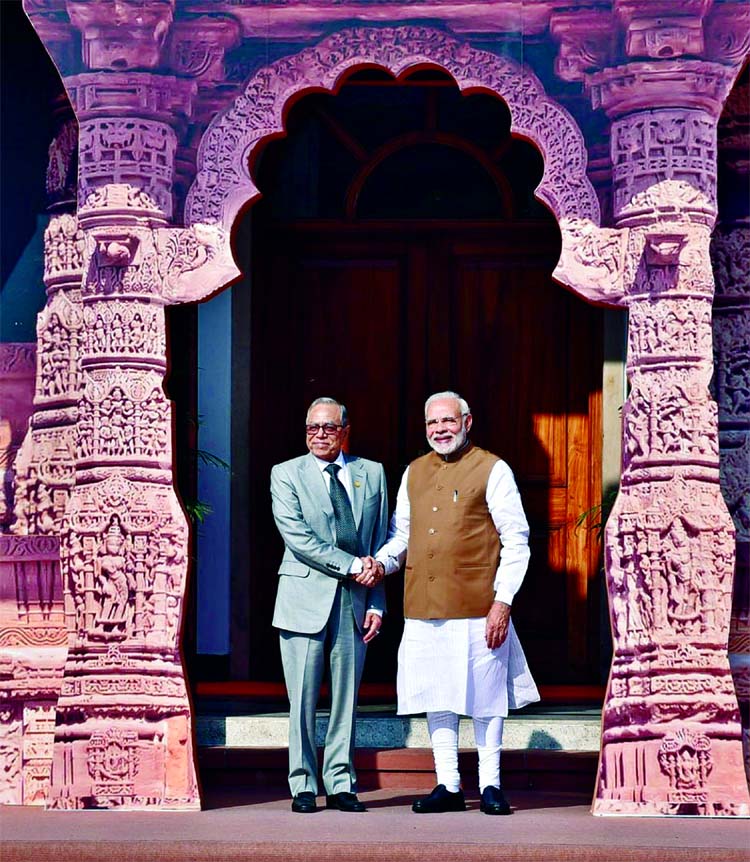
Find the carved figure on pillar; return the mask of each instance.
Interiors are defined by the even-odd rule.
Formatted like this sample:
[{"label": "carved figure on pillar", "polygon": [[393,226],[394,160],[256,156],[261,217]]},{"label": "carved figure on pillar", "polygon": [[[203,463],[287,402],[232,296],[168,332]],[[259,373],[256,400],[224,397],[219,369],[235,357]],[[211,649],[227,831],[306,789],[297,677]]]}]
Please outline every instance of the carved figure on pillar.
[{"label": "carved figure on pillar", "polygon": [[[69,82],[80,126],[79,219],[84,238],[80,359],[81,375],[74,446],[75,484],[62,525],[62,569],[69,650],[58,708],[50,804],[54,807],[194,808],[199,805],[189,707],[178,640],[187,557],[168,548],[187,544],[187,524],[172,487],[171,410],[162,387],[166,364],[164,306],[180,288],[181,278],[214,254],[194,239],[194,260],[184,258],[186,231],[166,227],[172,211],[172,190],[176,132],[185,121],[194,84],[140,72],[129,76],[111,72],[103,89],[100,76],[80,75]],[[111,116],[111,98],[128,101],[128,117]],[[175,244],[170,271],[163,249]]]},{"label": "carved figure on pillar", "polygon": [[55,706],[60,689],[67,644],[63,614],[59,534],[74,479],[73,447],[80,377],[79,342],[83,323],[80,304],[83,235],[73,215],[53,216],[45,233],[45,281],[48,302],[37,318],[36,381],[32,416],[16,460],[13,517],[9,537],[0,537],[0,580],[5,601],[0,604],[0,659],[7,650],[11,658],[9,673],[0,673],[0,703],[9,722],[0,722],[0,744],[21,767],[15,780],[0,786],[0,802],[45,805],[49,796]]},{"label": "carved figure on pillar", "polygon": [[[533,73],[506,57],[475,48],[427,26],[354,27],[254,73],[232,105],[211,122],[197,154],[197,175],[186,201],[186,228],[171,227],[175,160],[197,85],[187,77],[217,76],[230,38],[207,41],[205,55],[188,40],[171,39],[172,0],[147,0],[138,21],[133,4],[122,4],[121,20],[106,22],[107,3],[67,0],[71,24],[82,32],[84,61],[91,71],[66,78],[82,130],[78,220],[85,240],[81,305],[87,327],[80,354],[80,417],[74,447],[76,481],[61,529],[66,618],[70,649],[59,708],[52,801],[56,807],[194,807],[197,803],[190,718],[177,641],[186,573],[186,523],[172,488],[169,407],[164,396],[164,304],[202,299],[238,275],[228,242],[235,217],[258,194],[249,171],[251,158],[270,136],[282,133],[286,104],[306,88],[333,91],[348,71],[359,65],[383,67],[396,77],[429,61],[452,75],[460,89],[495,91],[508,102],[515,134],[533,139],[546,160],[537,196],[557,215],[564,244],[555,277],[589,300],[630,306],[634,322],[629,369],[634,392],[626,413],[622,492],[606,537],[616,656],[606,710],[597,810],[603,813],[746,813],[748,796],[737,791],[739,723],[723,647],[732,564],[732,526],[719,494],[715,407],[708,393],[707,312],[714,292],[707,244],[715,213],[715,112],[735,71],[717,61],[685,59],[717,39],[692,19],[675,29],[625,11],[638,3],[619,3],[628,38],[607,39],[608,24],[600,20],[590,41],[564,54],[569,74],[587,73],[620,42],[635,61],[590,78],[593,97],[613,118],[614,227],[601,228],[598,198],[586,173],[586,151],[580,131],[567,111],[547,95]],[[683,74],[690,104],[674,107],[674,74]],[[181,77],[153,73],[167,55]],[[42,28],[58,45],[48,14]],[[654,98],[654,80],[670,102]]]},{"label": "carved figure on pillar", "polygon": [[[710,233],[716,216],[716,123],[721,97],[731,79],[728,69],[704,64],[704,80],[684,109],[676,109],[665,84],[675,72],[689,75],[696,71],[680,63],[650,66],[637,90],[630,81],[642,67],[635,64],[592,75],[594,97],[612,117],[613,213],[626,245],[622,303],[630,309],[628,373],[632,389],[623,409],[623,460],[621,489],[606,528],[606,565],[614,644],[613,665],[603,712],[603,739],[593,813],[747,815],[750,807],[743,767],[739,711],[726,652],[732,599],[734,528],[719,488],[718,408],[711,396],[711,305],[714,287],[709,254]],[[652,51],[662,44],[676,57],[692,39],[689,26],[682,35],[663,29],[653,41],[643,28],[630,26],[630,46],[637,51]],[[644,98],[649,98],[651,110],[640,110]]]}]

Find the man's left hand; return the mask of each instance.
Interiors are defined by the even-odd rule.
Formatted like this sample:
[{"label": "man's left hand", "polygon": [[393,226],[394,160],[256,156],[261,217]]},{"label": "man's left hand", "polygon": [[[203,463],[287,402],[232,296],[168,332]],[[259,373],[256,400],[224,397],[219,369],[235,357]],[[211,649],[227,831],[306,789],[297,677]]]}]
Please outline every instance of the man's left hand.
[{"label": "man's left hand", "polygon": [[382,624],[382,619],[380,615],[372,611],[367,611],[364,623],[364,632],[363,641],[367,644],[378,635],[380,629]]},{"label": "man's left hand", "polygon": [[500,601],[494,601],[486,618],[486,642],[489,649],[496,649],[502,645],[507,636],[511,611],[511,607],[505,603]]}]

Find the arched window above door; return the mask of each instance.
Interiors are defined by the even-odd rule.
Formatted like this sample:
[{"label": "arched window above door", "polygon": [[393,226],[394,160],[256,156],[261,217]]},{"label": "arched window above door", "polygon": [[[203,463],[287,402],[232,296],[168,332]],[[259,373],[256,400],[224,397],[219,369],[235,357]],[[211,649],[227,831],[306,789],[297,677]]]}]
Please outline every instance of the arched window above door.
[{"label": "arched window above door", "polygon": [[532,196],[543,174],[543,157],[531,143],[511,136],[509,111],[501,99],[485,94],[462,95],[450,77],[432,70],[420,72],[399,83],[383,72],[368,70],[355,73],[336,95],[315,93],[302,98],[290,111],[286,121],[287,136],[268,145],[253,168],[259,190],[273,189],[275,194],[261,204],[271,220],[326,219],[348,220],[395,219],[553,220],[550,212]]}]

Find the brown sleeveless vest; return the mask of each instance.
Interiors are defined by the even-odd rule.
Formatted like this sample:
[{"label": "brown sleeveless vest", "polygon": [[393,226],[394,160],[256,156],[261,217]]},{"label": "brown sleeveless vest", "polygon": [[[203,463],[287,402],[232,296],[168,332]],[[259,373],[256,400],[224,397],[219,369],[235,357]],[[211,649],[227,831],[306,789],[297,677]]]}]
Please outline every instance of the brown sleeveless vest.
[{"label": "brown sleeveless vest", "polygon": [[499,457],[470,444],[455,460],[447,460],[433,451],[410,464],[407,486],[410,505],[410,528],[405,577],[404,614],[406,618],[425,619],[468,618],[486,616],[494,599],[494,580],[499,559],[500,541],[486,503],[486,489],[490,473]]}]

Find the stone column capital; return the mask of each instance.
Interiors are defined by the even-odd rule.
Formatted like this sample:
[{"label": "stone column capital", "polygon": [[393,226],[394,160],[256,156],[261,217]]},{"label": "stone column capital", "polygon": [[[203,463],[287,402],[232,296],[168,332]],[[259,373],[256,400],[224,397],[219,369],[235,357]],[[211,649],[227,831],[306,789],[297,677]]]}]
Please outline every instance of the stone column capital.
[{"label": "stone column capital", "polygon": [[555,61],[555,72],[559,78],[567,82],[583,81],[587,74],[600,69],[611,63],[616,51],[617,29],[613,24],[611,13],[605,9],[595,9],[577,10],[555,13],[550,18],[550,34],[560,46]]},{"label": "stone column capital", "polygon": [[[728,66],[736,73],[750,50],[750,9],[744,0],[727,0],[719,4],[710,0],[685,0],[678,4],[671,0],[616,0],[610,8],[575,9],[552,13],[549,26],[551,36],[560,45],[555,64],[555,73],[564,81],[584,81],[591,87],[590,76],[603,73],[612,78],[611,69],[622,68],[630,62],[646,63],[650,61],[701,60]],[[665,71],[668,77],[675,71],[667,67]]]},{"label": "stone column capital", "polygon": [[135,72],[87,72],[67,78],[65,82],[72,105],[80,122],[97,118],[134,117],[162,122],[174,127],[178,126],[191,117],[196,87],[195,82],[172,76],[139,71]]},{"label": "stone column capital", "polygon": [[89,70],[120,70],[154,68],[160,64],[163,49],[173,20],[175,0],[66,0],[66,8],[71,24],[81,33],[83,63]]},{"label": "stone column capital", "polygon": [[601,70],[590,75],[587,80],[594,109],[602,108],[611,119],[616,119],[635,112],[665,109],[696,109],[704,111],[714,118],[718,118],[736,75],[736,69],[710,61],[679,58],[674,60],[636,61]]}]

